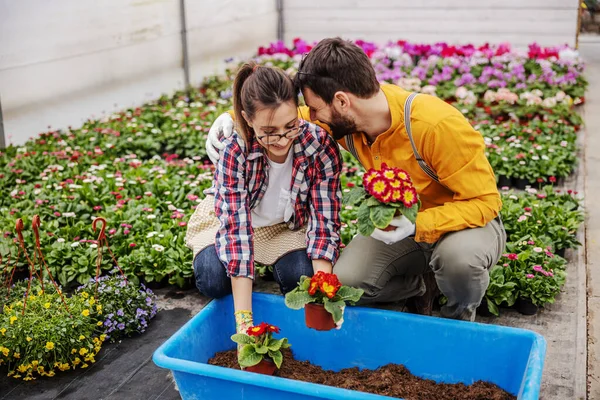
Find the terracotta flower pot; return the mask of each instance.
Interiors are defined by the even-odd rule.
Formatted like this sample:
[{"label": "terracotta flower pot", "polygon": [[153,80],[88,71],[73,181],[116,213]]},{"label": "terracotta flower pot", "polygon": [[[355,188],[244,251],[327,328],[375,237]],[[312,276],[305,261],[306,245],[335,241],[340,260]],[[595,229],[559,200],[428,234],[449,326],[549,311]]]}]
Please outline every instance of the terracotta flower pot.
[{"label": "terracotta flower pot", "polygon": [[305,307],[305,322],[307,327],[317,330],[324,331],[330,330],[336,327],[336,325],[331,314],[326,310],[322,304],[308,303]]},{"label": "terracotta flower pot", "polygon": [[259,363],[253,366],[244,368],[245,371],[253,372],[266,375],[274,375],[277,370],[275,363],[271,359],[263,358]]}]

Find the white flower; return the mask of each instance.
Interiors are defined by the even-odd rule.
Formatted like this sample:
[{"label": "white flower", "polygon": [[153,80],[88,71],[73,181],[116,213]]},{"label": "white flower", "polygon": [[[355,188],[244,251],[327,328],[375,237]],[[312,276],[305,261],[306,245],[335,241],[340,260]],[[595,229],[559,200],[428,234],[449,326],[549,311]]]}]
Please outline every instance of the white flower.
[{"label": "white flower", "polygon": [[543,155],[540,157],[544,160],[549,160],[549,157],[545,155]]},{"label": "white flower", "polygon": [[92,179],[87,178],[83,180],[83,183],[92,183]]},{"label": "white flower", "polygon": [[153,244],[155,245],[152,245],[152,248],[157,251],[162,252],[163,252],[165,248],[162,246],[157,244]]},{"label": "white flower", "polygon": [[159,238],[163,238],[164,236],[164,234],[159,234],[158,236]]},{"label": "white flower", "polygon": [[526,165],[526,162],[524,161],[519,161],[519,164],[522,165]]},{"label": "white flower", "polygon": [[94,249],[98,247],[98,245],[96,244],[90,244],[90,248]]},{"label": "white flower", "polygon": [[150,219],[155,219],[156,217],[156,215],[150,214],[145,218]]},{"label": "white flower", "polygon": [[57,241],[59,243],[64,243],[65,241],[65,239],[63,238],[58,238]]},{"label": "white flower", "polygon": [[64,217],[74,217],[72,218],[76,217],[76,214],[74,212],[66,212],[61,215]]},{"label": "white flower", "polygon": [[537,156],[532,156],[532,160],[536,160],[535,161],[539,160],[539,157]]},{"label": "white flower", "polygon": [[559,51],[559,59],[564,60],[574,61],[578,59],[579,55],[578,51],[574,50],[570,48],[566,48],[564,49]]},{"label": "white flower", "polygon": [[544,250],[543,249],[539,247],[535,247],[534,249],[533,247],[533,251],[539,253],[540,253]]},{"label": "white flower", "polygon": [[551,97],[543,100],[542,105],[543,107],[548,108],[552,108],[556,106],[557,102],[555,98]]},{"label": "white flower", "polygon": [[147,234],[147,238],[151,238],[159,233],[155,231],[152,232],[150,232]]},{"label": "white flower", "polygon": [[563,141],[560,142],[560,146],[562,147],[566,147],[568,146],[568,142],[563,140]]},{"label": "white flower", "polygon": [[518,200],[518,197],[516,195],[512,195],[510,196],[509,197],[509,198],[514,200]]},{"label": "white flower", "polygon": [[171,204],[168,205],[168,210],[172,211],[177,210],[177,208]]},{"label": "white flower", "polygon": [[71,244],[71,248],[72,247],[74,248],[79,246],[79,242],[74,242]]},{"label": "white flower", "polygon": [[34,192],[35,195],[37,195],[41,193],[41,189],[35,189]]},{"label": "white flower", "polygon": [[92,142],[93,142],[97,139],[94,137],[90,137],[89,141]]}]

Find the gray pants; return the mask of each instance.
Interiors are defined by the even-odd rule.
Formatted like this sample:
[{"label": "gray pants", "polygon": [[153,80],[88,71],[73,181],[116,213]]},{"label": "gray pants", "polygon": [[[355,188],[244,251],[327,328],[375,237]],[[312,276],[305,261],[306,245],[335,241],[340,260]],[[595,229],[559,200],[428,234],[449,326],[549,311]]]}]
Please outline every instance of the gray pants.
[{"label": "gray pants", "polygon": [[344,250],[334,268],[342,284],[362,288],[365,292],[359,304],[400,301],[415,296],[423,295],[425,291],[422,275],[430,271],[434,271],[439,290],[449,299],[441,310],[442,317],[473,320],[475,316],[475,310],[480,304],[489,284],[489,269],[496,264],[504,251],[506,243],[506,234],[501,221],[497,218],[483,227],[463,230],[447,234],[435,244],[417,243],[412,236],[390,246],[373,238],[357,235]]}]

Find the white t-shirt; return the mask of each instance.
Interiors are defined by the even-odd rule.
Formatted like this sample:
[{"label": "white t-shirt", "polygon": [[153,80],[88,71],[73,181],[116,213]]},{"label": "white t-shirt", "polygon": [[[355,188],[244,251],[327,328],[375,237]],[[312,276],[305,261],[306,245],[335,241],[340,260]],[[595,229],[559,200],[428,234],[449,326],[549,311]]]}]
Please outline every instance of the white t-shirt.
[{"label": "white t-shirt", "polygon": [[291,183],[293,162],[293,152],[291,148],[285,161],[281,164],[273,161],[266,157],[270,166],[268,174],[268,184],[265,192],[258,206],[253,209],[251,213],[252,226],[255,228],[275,225],[284,222],[284,213],[290,202]]}]

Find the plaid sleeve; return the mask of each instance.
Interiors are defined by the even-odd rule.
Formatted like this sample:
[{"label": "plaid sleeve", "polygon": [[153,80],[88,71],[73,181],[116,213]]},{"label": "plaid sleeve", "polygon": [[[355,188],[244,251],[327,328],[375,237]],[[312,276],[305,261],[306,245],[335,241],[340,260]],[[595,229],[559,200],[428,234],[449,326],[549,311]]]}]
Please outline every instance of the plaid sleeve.
[{"label": "plaid sleeve", "polygon": [[250,211],[245,176],[245,164],[246,160],[245,153],[238,142],[232,137],[221,154],[214,176],[215,186],[215,213],[220,222],[220,227],[216,235],[215,246],[220,259],[226,265],[228,277],[247,277],[253,279],[254,273],[253,243],[252,239],[253,233],[250,217]]},{"label": "plaid sleeve", "polygon": [[341,224],[340,219],[341,202],[342,196],[340,178],[342,163],[338,145],[325,131],[317,127],[317,134],[321,143],[321,150],[316,157],[314,166],[315,170],[315,178],[310,189],[311,196],[310,209],[310,215],[307,232],[307,253],[311,259],[325,259],[335,264],[339,254]]}]

